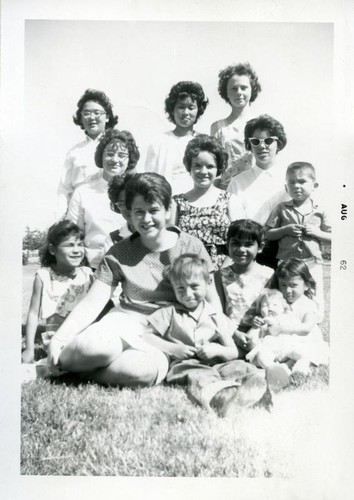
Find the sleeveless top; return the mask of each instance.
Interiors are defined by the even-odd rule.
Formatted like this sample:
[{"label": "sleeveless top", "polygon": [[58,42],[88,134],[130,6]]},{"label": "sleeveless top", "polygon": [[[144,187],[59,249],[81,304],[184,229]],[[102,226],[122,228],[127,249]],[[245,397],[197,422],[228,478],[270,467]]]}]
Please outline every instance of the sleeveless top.
[{"label": "sleeveless top", "polygon": [[208,207],[196,207],[191,205],[184,194],[177,195],[173,197],[177,206],[177,224],[180,229],[200,239],[209,253],[215,269],[216,270],[221,267],[227,254],[226,243],[226,235],[230,224],[230,220],[228,214],[228,206],[230,198],[230,193],[223,191],[218,196],[215,205]]},{"label": "sleeveless top", "polygon": [[54,315],[65,319],[77,304],[87,293],[93,281],[93,272],[89,267],[83,266],[77,268],[76,274],[73,278],[63,275],[57,273],[48,267],[43,267],[36,272],[43,284],[42,290],[40,314],[41,319],[47,320],[47,328],[51,322],[50,318]]}]

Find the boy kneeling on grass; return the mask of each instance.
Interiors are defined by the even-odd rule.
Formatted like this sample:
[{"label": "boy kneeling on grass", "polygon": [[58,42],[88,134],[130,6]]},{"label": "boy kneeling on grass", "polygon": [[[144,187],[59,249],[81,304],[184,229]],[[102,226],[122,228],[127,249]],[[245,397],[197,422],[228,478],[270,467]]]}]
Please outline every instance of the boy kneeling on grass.
[{"label": "boy kneeling on grass", "polygon": [[248,363],[237,359],[239,354],[232,337],[236,329],[229,318],[221,312],[215,312],[205,300],[210,280],[207,263],[196,254],[183,254],[174,261],[167,272],[179,304],[160,308],[148,317],[151,332],[145,337],[147,341],[165,353],[169,359],[169,369],[166,379],[168,383],[186,385],[190,397],[204,407],[211,409],[220,417],[230,416],[237,407],[258,405],[271,406],[271,397],[264,376],[259,375],[257,369]]}]

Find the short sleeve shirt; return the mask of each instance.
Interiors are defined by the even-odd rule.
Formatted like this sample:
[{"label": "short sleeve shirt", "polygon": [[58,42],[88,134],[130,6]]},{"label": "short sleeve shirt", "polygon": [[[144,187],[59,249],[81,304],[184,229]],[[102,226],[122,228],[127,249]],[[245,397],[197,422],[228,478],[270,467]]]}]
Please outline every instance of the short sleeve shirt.
[{"label": "short sleeve shirt", "polygon": [[141,243],[140,235],[136,233],[112,246],[103,259],[96,273],[96,278],[115,288],[121,282],[122,292],[120,296],[120,304],[122,308],[139,312],[143,314],[149,314],[161,306],[172,304],[176,302],[172,286],[165,275],[166,267],[170,265],[175,258],[184,253],[195,253],[208,262],[208,270],[213,273],[213,264],[203,244],[195,237],[181,231],[175,227],[171,227],[170,230],[178,233],[178,239],[176,244],[173,248],[160,252],[151,251]]},{"label": "short sleeve shirt", "polygon": [[156,333],[161,336],[170,341],[183,343],[183,344],[198,348],[209,342],[220,342],[221,339],[227,337],[229,341],[232,341],[232,335],[236,329],[228,317],[222,313],[215,312],[207,302],[204,302],[204,306],[201,314],[197,318],[192,310],[190,311],[179,304],[161,308],[156,311],[148,317],[148,321],[153,327]]},{"label": "short sleeve shirt", "polygon": [[[273,211],[267,221],[266,226],[271,229],[276,228],[283,227],[290,224],[311,224],[319,228],[323,231],[327,232],[331,232],[331,226],[327,216],[324,211],[319,205],[310,199],[309,207],[304,211],[300,211],[294,206],[293,199],[279,204]],[[313,237],[304,235],[300,238],[290,235],[286,235],[279,240],[279,249],[277,255],[278,259],[285,260],[291,257],[296,257],[301,259],[314,258],[318,263],[322,263],[322,255],[319,241]]]}]

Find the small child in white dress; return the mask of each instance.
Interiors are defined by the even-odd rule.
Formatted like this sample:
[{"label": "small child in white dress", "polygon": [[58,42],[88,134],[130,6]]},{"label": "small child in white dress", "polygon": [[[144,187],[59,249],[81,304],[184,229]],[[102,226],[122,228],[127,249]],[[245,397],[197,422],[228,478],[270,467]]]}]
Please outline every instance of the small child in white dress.
[{"label": "small child in white dress", "polygon": [[46,320],[46,329],[42,337],[44,348],[48,345],[51,337],[80,300],[86,295],[93,281],[93,272],[89,267],[81,266],[84,255],[84,249],[83,234],[77,225],[67,220],[62,220],[49,228],[41,259],[41,268],[36,272],[26,327],[26,347],[22,354],[22,363],[34,363],[34,343],[37,327],[40,320]]},{"label": "small child in white dress", "polygon": [[292,258],[280,264],[274,273],[272,285],[279,289],[286,303],[281,301],[279,295],[270,294],[271,291],[261,295],[258,302],[260,316],[254,317],[253,328],[246,334],[253,340],[257,336],[255,328],[260,329],[260,340],[251,351],[247,354],[246,359],[260,367],[267,369],[267,380],[277,379],[279,385],[283,387],[289,384],[291,371],[285,363],[286,359],[295,361],[292,371],[302,373],[306,375],[310,373],[310,364],[318,365],[327,363],[329,354],[328,345],[323,339],[322,333],[317,324],[319,315],[317,305],[312,299],[315,288],[315,283],[305,263],[298,259]]}]

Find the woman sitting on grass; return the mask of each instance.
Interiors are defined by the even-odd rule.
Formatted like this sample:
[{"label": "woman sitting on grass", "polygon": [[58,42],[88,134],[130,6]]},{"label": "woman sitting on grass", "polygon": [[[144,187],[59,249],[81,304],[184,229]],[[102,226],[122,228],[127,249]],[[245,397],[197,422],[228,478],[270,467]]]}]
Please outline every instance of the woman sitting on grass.
[{"label": "woman sitting on grass", "polygon": [[[197,238],[182,232],[176,227],[167,228],[166,224],[170,216],[171,194],[171,187],[163,176],[154,173],[134,174],[125,186],[125,203],[136,231],[133,235],[113,245],[104,257],[96,273],[96,280],[88,295],[66,320],[51,341],[48,360],[54,374],[61,370],[81,373],[84,378],[105,384],[135,387],[139,385],[148,386],[158,383],[166,376],[168,365],[167,358],[161,351],[142,341],[141,336],[147,329],[147,316],[162,306],[176,303],[172,286],[164,275],[165,268],[179,255],[188,252],[197,253],[207,261],[209,273],[214,269],[203,245]],[[91,325],[109,299],[119,283],[123,286],[119,306],[112,309],[102,320]],[[208,299],[221,308],[213,285],[209,290]]]},{"label": "woman sitting on grass", "polygon": [[46,331],[43,335],[43,341],[46,346],[51,337],[80,300],[86,295],[93,281],[93,273],[89,267],[81,266],[84,255],[84,249],[83,234],[77,225],[67,220],[63,220],[53,225],[49,228],[45,244],[42,251],[41,260],[41,269],[37,271],[34,281],[32,294],[26,326],[26,347],[22,354],[22,363],[32,363],[34,359],[34,342],[39,320],[44,319],[46,323]]}]

